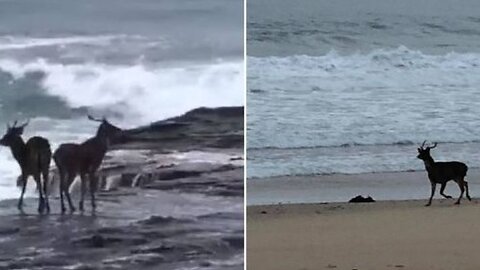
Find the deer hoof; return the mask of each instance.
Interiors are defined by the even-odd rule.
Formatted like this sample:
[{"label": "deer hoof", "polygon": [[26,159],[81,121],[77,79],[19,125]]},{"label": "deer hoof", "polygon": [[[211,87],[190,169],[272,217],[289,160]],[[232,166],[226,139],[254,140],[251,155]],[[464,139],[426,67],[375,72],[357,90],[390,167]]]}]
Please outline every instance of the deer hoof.
[{"label": "deer hoof", "polygon": [[460,201],[456,201],[458,202],[455,202],[455,205],[460,205]]},{"label": "deer hoof", "polygon": [[70,207],[70,212],[73,213],[77,210],[73,207],[71,209]]},{"label": "deer hoof", "polygon": [[470,196],[467,196],[467,198],[470,202],[472,200]]},{"label": "deer hoof", "polygon": [[431,204],[432,203],[429,203],[425,204],[425,207],[429,207]]},{"label": "deer hoof", "polygon": [[452,198],[452,196],[446,195],[445,198],[450,199]]}]

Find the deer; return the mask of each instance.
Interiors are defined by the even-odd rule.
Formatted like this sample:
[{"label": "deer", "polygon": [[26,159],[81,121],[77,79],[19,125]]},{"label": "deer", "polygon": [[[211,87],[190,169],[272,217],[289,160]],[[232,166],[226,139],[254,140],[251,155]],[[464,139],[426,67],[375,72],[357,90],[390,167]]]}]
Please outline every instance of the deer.
[{"label": "deer", "polygon": [[69,188],[76,176],[80,175],[81,181],[81,192],[79,204],[80,211],[84,212],[84,198],[87,180],[89,184],[92,211],[95,211],[96,206],[94,193],[96,188],[96,177],[97,171],[100,166],[107,151],[112,142],[123,130],[111,124],[105,117],[97,119],[88,114],[88,119],[94,121],[101,123],[97,130],[96,135],[79,144],[75,143],[65,143],[60,145],[53,154],[53,158],[58,170],[60,179],[59,184],[61,207],[62,214],[67,210],[64,204],[64,194],[68,202],[70,210],[72,213],[76,210],[70,197]]},{"label": "deer", "polygon": [[[26,121],[24,124],[17,126],[17,121],[15,121],[12,127],[8,123],[5,135],[0,140],[0,145],[9,147],[13,156],[19,165],[21,170],[21,175],[18,182],[22,187],[21,195],[19,199],[17,208],[23,213],[23,200],[27,182],[29,176],[33,176],[36,183],[39,196],[38,212],[42,214],[45,206],[48,214],[50,212],[50,208],[48,198],[48,191],[47,189],[49,177],[49,171],[52,155],[49,141],[43,137],[37,136],[32,137],[25,143],[22,137],[23,131],[30,121]],[[43,177],[43,183],[41,178],[41,177]]]},{"label": "deer", "polygon": [[460,191],[460,195],[455,204],[459,205],[465,190],[467,199],[471,201],[471,196],[470,198],[468,183],[465,179],[468,170],[468,166],[464,163],[458,161],[440,162],[435,162],[430,154],[430,150],[436,147],[438,143],[434,143],[433,146],[425,146],[426,141],[425,140],[418,150],[418,154],[417,158],[423,160],[431,185],[431,194],[428,203],[424,206],[430,206],[434,195],[437,184],[441,184],[440,193],[443,197],[449,199],[453,197],[445,194],[444,190],[448,181],[453,180],[458,184]]}]

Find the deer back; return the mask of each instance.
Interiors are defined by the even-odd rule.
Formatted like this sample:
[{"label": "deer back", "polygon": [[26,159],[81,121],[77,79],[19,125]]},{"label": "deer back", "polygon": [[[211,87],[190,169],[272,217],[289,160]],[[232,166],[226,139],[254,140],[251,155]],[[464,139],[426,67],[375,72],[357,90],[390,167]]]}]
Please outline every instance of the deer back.
[{"label": "deer back", "polygon": [[81,145],[74,143],[66,143],[60,145],[55,151],[53,155],[54,162],[59,170],[71,174],[75,174],[79,173],[80,164],[82,159],[80,155],[81,154],[79,149]]},{"label": "deer back", "polygon": [[33,167],[34,171],[41,170],[41,171],[49,169],[51,160],[52,154],[50,146],[49,141],[42,137],[36,136],[29,139],[26,144],[26,154],[27,162],[26,160],[27,165]]},{"label": "deer back", "polygon": [[446,181],[459,178],[462,178],[466,176],[468,168],[466,164],[456,161],[452,161],[448,162],[435,162],[433,166],[429,171],[429,175],[437,180],[442,181]]}]

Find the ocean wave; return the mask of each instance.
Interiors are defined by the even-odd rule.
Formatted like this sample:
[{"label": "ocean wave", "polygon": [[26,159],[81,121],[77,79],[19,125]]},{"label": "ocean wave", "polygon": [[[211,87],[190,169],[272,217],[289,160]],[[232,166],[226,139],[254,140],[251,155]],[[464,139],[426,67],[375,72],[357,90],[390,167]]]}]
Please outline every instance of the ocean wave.
[{"label": "ocean wave", "polygon": [[[286,147],[278,146],[252,147],[248,147],[247,150],[252,151],[277,150],[279,151],[290,150],[307,150],[311,149],[334,148],[339,148],[362,147],[368,147],[403,146],[419,146],[423,143],[421,141],[416,142],[408,140],[404,140],[402,141],[397,141],[389,143],[361,143],[355,142],[339,144],[323,145],[299,146],[284,146]],[[480,140],[471,140],[467,141],[435,141],[435,143],[442,144],[461,144],[476,143],[480,143]]]},{"label": "ocean wave", "polygon": [[75,64],[68,64],[52,63],[42,59],[24,63],[13,59],[0,59],[0,71],[8,74],[12,79],[7,83],[13,86],[18,82],[30,76],[35,77],[45,95],[57,97],[73,108],[78,108],[86,106],[101,109],[107,109],[129,118],[133,118],[141,122],[147,122],[178,115],[194,108],[204,106],[209,107],[243,105],[244,99],[244,93],[243,62],[221,62],[210,64],[188,66],[172,68],[146,66],[139,63],[130,66],[112,65],[95,63]]},{"label": "ocean wave", "polygon": [[[77,36],[55,37],[36,38],[17,36],[0,36],[0,50],[13,50],[28,49],[37,47],[54,46],[79,45],[88,45],[105,46],[110,45],[113,43],[132,41],[143,42],[149,42],[152,46],[151,40],[145,37],[121,34],[119,35],[108,35],[86,36]],[[160,42],[167,43],[164,39],[157,38],[155,42],[157,46]]]},{"label": "ocean wave", "polygon": [[326,54],[321,56],[297,55],[282,57],[248,57],[248,62],[249,72],[256,75],[262,75],[275,74],[281,76],[300,76],[311,75],[318,72],[327,73],[327,72],[334,73],[340,70],[352,70],[363,71],[368,70],[372,72],[383,72],[387,69],[402,70],[443,69],[480,69],[480,54],[476,53],[460,53],[452,52],[440,55],[429,54],[425,54],[417,50],[412,50],[404,46],[400,46],[395,49],[376,49],[368,53],[357,53],[346,55],[341,55],[337,51],[333,50]]}]

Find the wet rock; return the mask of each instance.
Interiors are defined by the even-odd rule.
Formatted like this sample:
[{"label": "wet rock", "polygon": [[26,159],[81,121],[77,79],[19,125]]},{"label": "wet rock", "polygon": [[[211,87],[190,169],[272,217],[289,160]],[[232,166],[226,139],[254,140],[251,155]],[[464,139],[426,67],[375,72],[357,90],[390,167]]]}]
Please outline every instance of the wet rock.
[{"label": "wet rock", "polygon": [[[203,108],[188,113],[182,116],[169,119],[136,129],[124,142],[113,146],[99,171],[99,188],[97,194],[97,210],[95,214],[90,211],[89,195],[87,197],[85,213],[58,215],[59,203],[51,196],[52,215],[36,215],[37,198],[25,198],[25,215],[19,216],[16,207],[17,199],[0,202],[0,208],[4,214],[0,219],[0,269],[164,269],[177,269],[192,266],[216,267],[229,258],[243,255],[243,214],[241,206],[243,200],[231,196],[243,196],[243,108],[233,108],[207,109]],[[53,169],[49,186],[53,196],[58,192],[58,177]],[[73,203],[78,204],[78,178],[71,187]],[[221,213],[227,208],[233,213]],[[157,188],[143,188],[151,184]],[[218,149],[226,146],[235,148],[227,149]]]},{"label": "wet rock", "polygon": [[199,266],[202,267],[206,267],[204,268],[208,267],[211,267],[212,265],[212,263],[208,261],[203,261],[201,262],[200,262]]},{"label": "wet rock", "polygon": [[167,224],[175,222],[180,222],[181,220],[176,219],[172,217],[153,216],[152,216],[151,217],[145,220],[139,222],[139,223],[147,225],[156,225]]},{"label": "wet rock", "polygon": [[167,245],[162,245],[164,244],[157,246],[142,247],[137,249],[131,250],[131,253],[134,254],[153,253],[160,253],[171,252],[174,248],[173,246]]},{"label": "wet rock", "polygon": [[126,246],[133,245],[139,245],[144,244],[148,241],[142,237],[135,236],[130,234],[126,231],[122,235],[116,236],[112,235],[108,236],[101,235],[99,234],[95,234],[91,236],[82,237],[78,239],[73,240],[73,244],[89,248],[102,248],[113,245],[119,244],[128,245]]},{"label": "wet rock", "polygon": [[198,219],[207,219],[212,220],[210,219],[223,220],[227,220],[225,219],[234,220],[242,220],[244,219],[243,215],[239,215],[238,213],[222,212],[218,212],[216,213],[208,214],[199,216]]},{"label": "wet rock", "polygon": [[133,264],[152,265],[159,264],[165,260],[164,256],[161,255],[156,253],[147,253],[143,254],[135,254],[128,256],[113,258],[107,259],[102,262],[105,264],[117,265],[121,265],[123,266],[129,264]]},{"label": "wet rock", "polygon": [[0,228],[0,236],[2,236],[14,234],[18,233],[20,230],[21,229],[17,227],[13,227],[11,228]]},{"label": "wet rock", "polygon": [[227,237],[223,238],[223,242],[224,241],[230,246],[233,248],[238,249],[243,249],[244,247],[244,238],[239,236],[235,237]]}]

